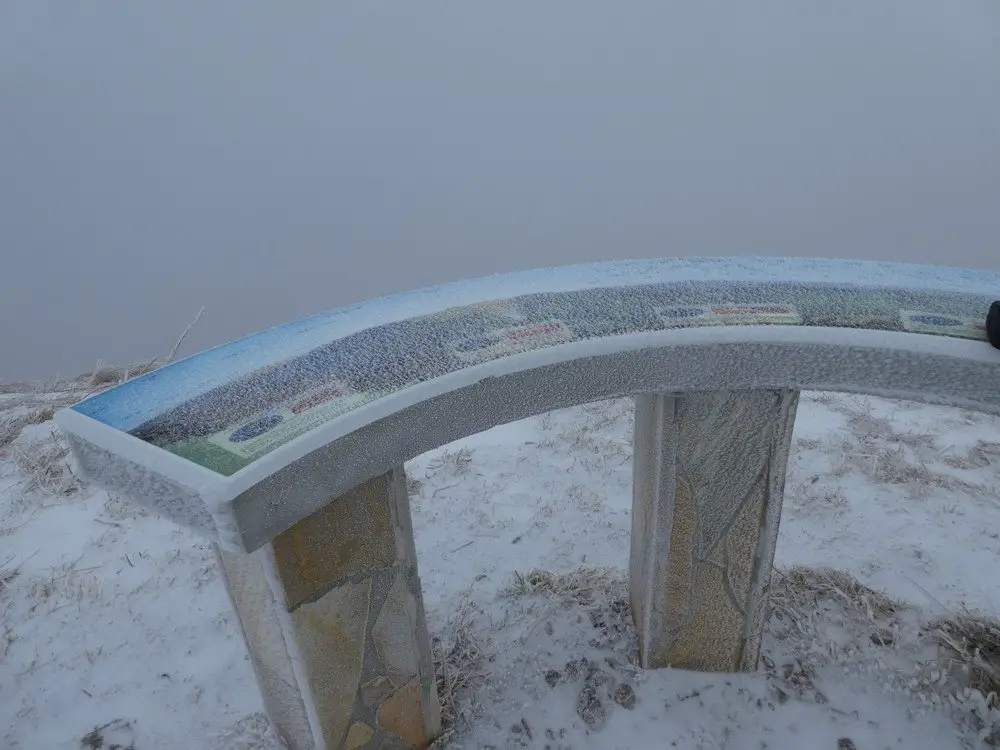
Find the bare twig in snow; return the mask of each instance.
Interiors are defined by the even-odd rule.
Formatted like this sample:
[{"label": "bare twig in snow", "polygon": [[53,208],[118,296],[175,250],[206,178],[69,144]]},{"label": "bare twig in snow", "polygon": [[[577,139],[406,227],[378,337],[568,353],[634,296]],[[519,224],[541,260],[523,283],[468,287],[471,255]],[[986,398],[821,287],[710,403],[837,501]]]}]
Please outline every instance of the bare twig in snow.
[{"label": "bare twig in snow", "polygon": [[166,360],[167,365],[173,361],[177,352],[186,337],[193,328],[199,321],[206,307],[202,306],[194,319],[183,332],[171,351]]}]

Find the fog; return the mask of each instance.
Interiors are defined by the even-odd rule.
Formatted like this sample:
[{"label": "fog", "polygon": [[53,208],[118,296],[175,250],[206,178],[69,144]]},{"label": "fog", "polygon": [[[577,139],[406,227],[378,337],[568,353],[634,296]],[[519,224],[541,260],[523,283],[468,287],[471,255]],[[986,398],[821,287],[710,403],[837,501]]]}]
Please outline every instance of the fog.
[{"label": "fog", "polygon": [[201,306],[207,309],[181,350],[184,354],[291,319],[378,295],[488,273],[564,263],[633,257],[766,254],[889,259],[1000,269],[1000,5],[994,0],[895,0],[706,2],[288,3],[237,2],[85,3],[32,0],[0,3],[0,380],[77,374],[101,360],[123,363],[166,354]]}]

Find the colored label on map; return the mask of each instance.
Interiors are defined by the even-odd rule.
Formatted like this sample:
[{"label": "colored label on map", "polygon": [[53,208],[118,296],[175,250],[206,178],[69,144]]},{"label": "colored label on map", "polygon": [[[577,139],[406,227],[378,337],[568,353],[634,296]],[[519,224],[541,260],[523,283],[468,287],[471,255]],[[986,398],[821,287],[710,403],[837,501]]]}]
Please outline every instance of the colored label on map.
[{"label": "colored label on map", "polygon": [[656,308],[655,312],[661,321],[669,327],[675,327],[705,325],[771,324],[802,325],[802,317],[794,306],[777,304],[730,304],[726,305],[685,306]]},{"label": "colored label on map", "polygon": [[451,345],[452,355],[465,364],[476,364],[527,351],[573,340],[576,334],[561,320],[550,320],[529,325],[498,329],[482,335],[465,339]]},{"label": "colored label on map", "polygon": [[945,314],[905,310],[900,310],[900,316],[904,330],[917,333],[934,334],[982,340],[986,340],[985,324],[983,320]]}]

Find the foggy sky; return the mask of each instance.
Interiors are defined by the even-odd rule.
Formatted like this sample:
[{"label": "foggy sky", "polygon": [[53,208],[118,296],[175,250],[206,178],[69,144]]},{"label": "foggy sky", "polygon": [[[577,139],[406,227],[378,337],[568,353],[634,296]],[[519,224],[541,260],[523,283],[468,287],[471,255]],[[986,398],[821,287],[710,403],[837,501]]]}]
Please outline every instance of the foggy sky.
[{"label": "foggy sky", "polygon": [[280,3],[246,2],[74,3],[57,0],[0,2],[0,380],[75,375],[102,360],[123,363],[166,354],[202,304],[207,308],[182,354],[308,314],[378,295],[493,272],[573,262],[633,257],[754,254],[872,258],[1000,268],[1000,5],[994,0],[894,0],[703,2],[374,2]]}]

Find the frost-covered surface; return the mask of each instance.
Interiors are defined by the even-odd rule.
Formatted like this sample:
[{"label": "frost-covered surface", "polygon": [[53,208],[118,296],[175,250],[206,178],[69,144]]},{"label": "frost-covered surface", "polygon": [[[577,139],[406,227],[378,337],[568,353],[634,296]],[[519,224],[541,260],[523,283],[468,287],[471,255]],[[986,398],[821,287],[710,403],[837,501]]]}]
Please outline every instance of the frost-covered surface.
[{"label": "frost-covered surface", "polygon": [[[856,287],[908,289],[991,298],[1000,282],[1000,273],[941,266],[833,259],[725,257],[721,258],[657,259],[595,263],[530,270],[461,281],[370,300],[282,325],[179,361],[168,370],[160,370],[136,381],[119,399],[115,408],[99,417],[123,429],[131,429],[125,414],[144,408],[142,394],[147,388],[156,391],[155,407],[173,406],[247,372],[302,354],[331,341],[362,330],[467,305],[528,295],[656,284],[682,284],[691,282],[772,284],[775,280],[800,284],[828,284]],[[721,302],[748,302],[752,300],[709,300]]]},{"label": "frost-covered surface", "polygon": [[175,522],[189,527],[209,538],[219,537],[218,525],[210,512],[207,504],[197,493],[147,468],[98,446],[70,432],[67,437],[77,467],[82,475],[97,479],[101,486],[118,491]]},{"label": "frost-covered surface", "polygon": [[218,347],[142,376],[75,406],[74,411],[228,477],[299,437],[392,394],[478,365],[535,350],[622,335],[693,327],[749,324],[834,327],[913,332],[983,340],[986,309],[1000,283],[1000,274],[898,264],[792,259],[710,259],[632,261],[540,270],[462,282],[376,300],[308,318]]},{"label": "frost-covered surface", "polygon": [[[961,679],[933,672],[943,664],[922,624],[964,605],[1000,617],[1000,588],[995,584],[1000,547],[1000,420],[957,410],[830,394],[804,394],[797,418],[777,560],[780,568],[760,674],[725,676],[634,669],[634,636],[623,601],[631,502],[631,411],[629,401],[606,402],[562,411],[499,428],[423,456],[407,465],[421,576],[449,715],[460,717],[449,743],[462,748],[763,748],[975,748],[989,713],[974,693],[956,708],[941,697],[963,692]],[[0,447],[0,747],[16,750],[97,748],[97,738],[137,750],[279,748],[267,734],[251,669],[210,548],[200,538],[73,477],[49,407],[73,397],[32,395],[0,400],[0,426],[17,422]],[[833,566],[912,605],[895,611],[844,581],[791,568]]]}]

